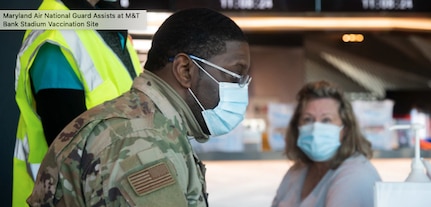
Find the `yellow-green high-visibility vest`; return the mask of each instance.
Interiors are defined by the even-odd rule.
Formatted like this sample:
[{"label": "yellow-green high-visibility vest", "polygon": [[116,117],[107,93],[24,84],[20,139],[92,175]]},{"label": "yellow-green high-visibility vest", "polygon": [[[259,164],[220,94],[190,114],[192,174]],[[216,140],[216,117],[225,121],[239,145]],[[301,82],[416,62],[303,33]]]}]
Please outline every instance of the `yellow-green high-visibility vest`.
[{"label": "yellow-green high-visibility vest", "polygon": [[[15,148],[13,166],[13,207],[17,207],[28,206],[26,200],[31,193],[34,185],[34,180],[37,174],[38,169],[48,148],[45,138],[41,121],[36,113],[35,100],[32,93],[29,70],[40,47],[47,42],[59,46],[63,54],[67,60],[84,87],[85,95],[85,100],[87,109],[119,96],[130,89],[133,81],[127,69],[119,58],[103,40],[101,36],[94,30],[35,30],[26,32],[21,49],[17,57],[15,86],[16,94],[16,101],[20,111]],[[130,40],[127,40],[126,47],[130,55],[136,74],[139,75],[143,70],[135,50],[132,46]],[[38,10],[68,10],[65,6],[55,0],[44,0]]]}]

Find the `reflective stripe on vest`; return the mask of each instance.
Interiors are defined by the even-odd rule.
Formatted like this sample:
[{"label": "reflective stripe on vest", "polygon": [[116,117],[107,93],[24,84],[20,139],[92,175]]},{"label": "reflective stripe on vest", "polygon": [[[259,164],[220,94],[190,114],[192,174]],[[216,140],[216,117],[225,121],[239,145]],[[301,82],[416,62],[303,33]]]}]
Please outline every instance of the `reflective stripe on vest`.
[{"label": "reflective stripe on vest", "polygon": [[100,76],[97,70],[94,70],[95,67],[91,57],[82,45],[82,44],[76,32],[68,31],[60,31],[69,46],[72,54],[77,62],[79,70],[88,86],[88,91],[92,91],[104,81]]}]

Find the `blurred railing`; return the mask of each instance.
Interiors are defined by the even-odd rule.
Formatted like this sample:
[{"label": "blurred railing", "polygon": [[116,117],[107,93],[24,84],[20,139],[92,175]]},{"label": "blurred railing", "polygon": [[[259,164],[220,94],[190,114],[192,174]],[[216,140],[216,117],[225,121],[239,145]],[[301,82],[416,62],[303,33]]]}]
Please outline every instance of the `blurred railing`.
[{"label": "blurred railing", "polygon": [[[243,152],[205,152],[197,153],[200,159],[205,160],[269,160],[286,159],[282,151],[261,152],[253,151],[247,151]],[[414,158],[415,154],[414,152],[414,148],[401,148],[403,149],[389,150],[375,150],[373,154],[373,159],[388,158]],[[421,150],[421,157],[426,158],[431,158],[431,150]]]}]

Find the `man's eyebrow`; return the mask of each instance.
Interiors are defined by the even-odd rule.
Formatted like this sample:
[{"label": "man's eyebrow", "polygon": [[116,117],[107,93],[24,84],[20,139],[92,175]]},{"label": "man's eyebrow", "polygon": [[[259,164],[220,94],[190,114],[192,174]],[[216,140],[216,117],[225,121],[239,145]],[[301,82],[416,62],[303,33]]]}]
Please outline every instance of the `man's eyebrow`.
[{"label": "man's eyebrow", "polygon": [[238,62],[234,64],[233,67],[234,70],[242,70],[240,71],[244,70],[248,69],[248,68],[247,64],[240,62]]}]

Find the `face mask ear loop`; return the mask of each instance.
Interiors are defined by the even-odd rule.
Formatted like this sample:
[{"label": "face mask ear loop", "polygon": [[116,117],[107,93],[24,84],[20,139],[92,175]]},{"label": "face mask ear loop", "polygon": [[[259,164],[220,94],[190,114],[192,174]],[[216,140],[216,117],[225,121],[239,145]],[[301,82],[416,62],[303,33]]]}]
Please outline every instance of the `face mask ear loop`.
[{"label": "face mask ear loop", "polygon": [[205,73],[213,80],[217,83],[220,83],[218,81],[205,70],[204,71],[203,67],[198,64],[195,60],[191,59],[195,65],[199,68]]},{"label": "face mask ear loop", "polygon": [[188,90],[198,104],[204,112],[205,109],[204,108],[195,95],[191,90],[189,87]]}]

